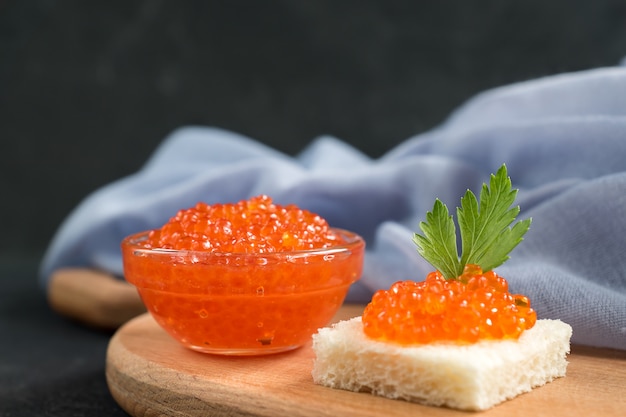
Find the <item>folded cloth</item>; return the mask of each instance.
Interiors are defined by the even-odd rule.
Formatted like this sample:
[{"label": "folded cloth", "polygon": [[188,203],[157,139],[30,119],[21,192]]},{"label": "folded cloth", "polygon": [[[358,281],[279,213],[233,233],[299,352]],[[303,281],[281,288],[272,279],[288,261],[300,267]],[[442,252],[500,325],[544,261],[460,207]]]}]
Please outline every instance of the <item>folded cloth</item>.
[{"label": "folded cloth", "polygon": [[453,209],[467,188],[478,194],[482,184],[505,162],[514,187],[519,189],[520,218],[533,217],[531,229],[498,272],[509,280],[511,291],[528,295],[540,318],[558,318],[572,325],[574,343],[626,350],[626,67],[611,67],[553,76],[495,89],[476,96],[452,114],[446,122],[431,131],[410,138],[381,157],[374,160],[334,137],[319,137],[294,158],[241,135],[210,127],[183,127],[167,137],[140,171],[93,192],[62,223],[42,262],[41,281],[44,286],[53,270],[66,266],[94,267],[123,277],[119,243],[125,235],[162,226],[178,209],[192,206],[197,202],[234,202],[260,194],[268,194],[279,204],[293,203],[324,216],[331,225],[356,231],[366,239],[368,245],[362,279],[349,292],[348,301],[367,302],[376,289],[389,287],[394,281],[408,279],[421,280],[432,268],[418,254],[411,238],[437,197]]}]

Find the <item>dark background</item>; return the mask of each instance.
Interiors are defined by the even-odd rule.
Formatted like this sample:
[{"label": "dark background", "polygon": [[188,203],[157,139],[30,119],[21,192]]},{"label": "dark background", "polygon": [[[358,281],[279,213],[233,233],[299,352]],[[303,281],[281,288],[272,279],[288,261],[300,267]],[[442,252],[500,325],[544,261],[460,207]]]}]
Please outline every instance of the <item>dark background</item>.
[{"label": "dark background", "polygon": [[329,134],[344,140],[375,158],[412,135],[429,130],[472,95],[492,87],[558,73],[618,64],[626,54],[626,2],[614,0],[375,1],[371,0],[162,1],[0,0],[0,301],[0,416],[125,416],[109,394],[104,376],[105,354],[111,333],[84,328],[52,313],[35,281],[39,258],[63,218],[92,190],[137,170],[164,137],[175,128],[191,124],[216,126],[240,132],[289,154],[295,154],[318,135]]},{"label": "dark background", "polygon": [[137,170],[162,139],[176,127],[193,124],[217,126],[239,132],[293,155],[319,134],[335,135],[375,158],[410,136],[432,128],[469,97],[487,88],[551,74],[617,64],[626,54],[626,2],[605,0],[396,1],[351,0],[305,1],[282,0],[252,1],[110,1],[0,0],[0,216],[2,220],[0,255],[41,254],[62,219],[92,190]]}]

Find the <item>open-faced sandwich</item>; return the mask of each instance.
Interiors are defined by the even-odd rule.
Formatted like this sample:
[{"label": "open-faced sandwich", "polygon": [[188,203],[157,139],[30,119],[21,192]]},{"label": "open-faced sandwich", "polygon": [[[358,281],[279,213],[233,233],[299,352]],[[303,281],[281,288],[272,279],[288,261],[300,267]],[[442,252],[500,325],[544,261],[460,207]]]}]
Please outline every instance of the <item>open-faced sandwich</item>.
[{"label": "open-faced sandwich", "polygon": [[507,281],[492,270],[509,259],[509,254],[522,240],[531,223],[530,219],[519,221],[511,227],[521,209],[512,206],[517,194],[503,165],[480,192],[480,200],[468,189],[456,211],[463,251],[458,255],[455,223],[446,206],[436,199],[433,209],[419,225],[423,235],[416,233],[414,237],[418,252],[437,269],[421,281],[403,281],[375,293],[361,316],[321,329],[313,337],[313,348],[316,356],[312,373],[314,382],[329,387],[353,391],[363,391],[389,398],[466,410],[483,410],[565,375],[572,331],[569,325],[558,320],[538,319],[527,296],[510,293]]}]

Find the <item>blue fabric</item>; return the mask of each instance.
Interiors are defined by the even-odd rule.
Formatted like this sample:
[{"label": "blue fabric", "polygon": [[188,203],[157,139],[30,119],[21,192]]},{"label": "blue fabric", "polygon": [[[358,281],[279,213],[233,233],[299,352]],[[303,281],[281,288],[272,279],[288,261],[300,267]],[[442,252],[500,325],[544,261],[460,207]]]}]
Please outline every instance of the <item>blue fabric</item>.
[{"label": "blue fabric", "polygon": [[332,225],[357,231],[368,243],[363,277],[348,294],[351,301],[368,302],[373,291],[402,279],[421,280],[433,268],[420,258],[410,238],[438,196],[452,210],[468,187],[478,193],[488,176],[506,162],[521,208],[521,218],[532,217],[534,221],[525,239],[497,271],[508,279],[512,291],[529,295],[540,318],[559,318],[573,326],[573,343],[626,349],[626,67],[612,67],[547,77],[487,91],[462,106],[439,128],[410,138],[378,159],[372,159],[337,139],[326,136],[313,141],[302,153],[293,158],[238,134],[214,128],[185,127],[170,134],[140,172],[95,191],[63,222],[42,263],[41,279],[44,286],[53,269],[64,266],[83,266],[101,268],[121,277],[120,239],[132,233],[161,226],[180,208],[192,206],[199,200],[209,203],[241,200],[264,192],[280,204],[294,203],[324,216]]}]

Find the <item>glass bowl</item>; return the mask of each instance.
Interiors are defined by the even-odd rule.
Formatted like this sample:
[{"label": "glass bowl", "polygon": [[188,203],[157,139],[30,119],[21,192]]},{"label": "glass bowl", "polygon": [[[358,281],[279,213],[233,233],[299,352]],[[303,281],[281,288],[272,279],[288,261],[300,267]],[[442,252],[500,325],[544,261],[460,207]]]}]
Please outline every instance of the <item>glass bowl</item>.
[{"label": "glass bowl", "polygon": [[241,253],[217,253],[146,248],[143,244],[150,232],[143,232],[129,236],[123,240],[121,246],[126,280],[135,286],[147,309],[161,327],[185,347],[201,352],[229,355],[259,355],[281,352],[297,348],[308,342],[317,329],[327,325],[342,304],[350,286],[361,277],[365,243],[360,236],[349,231],[334,228],[335,233],[343,237],[345,243],[325,249],[257,254]]}]

